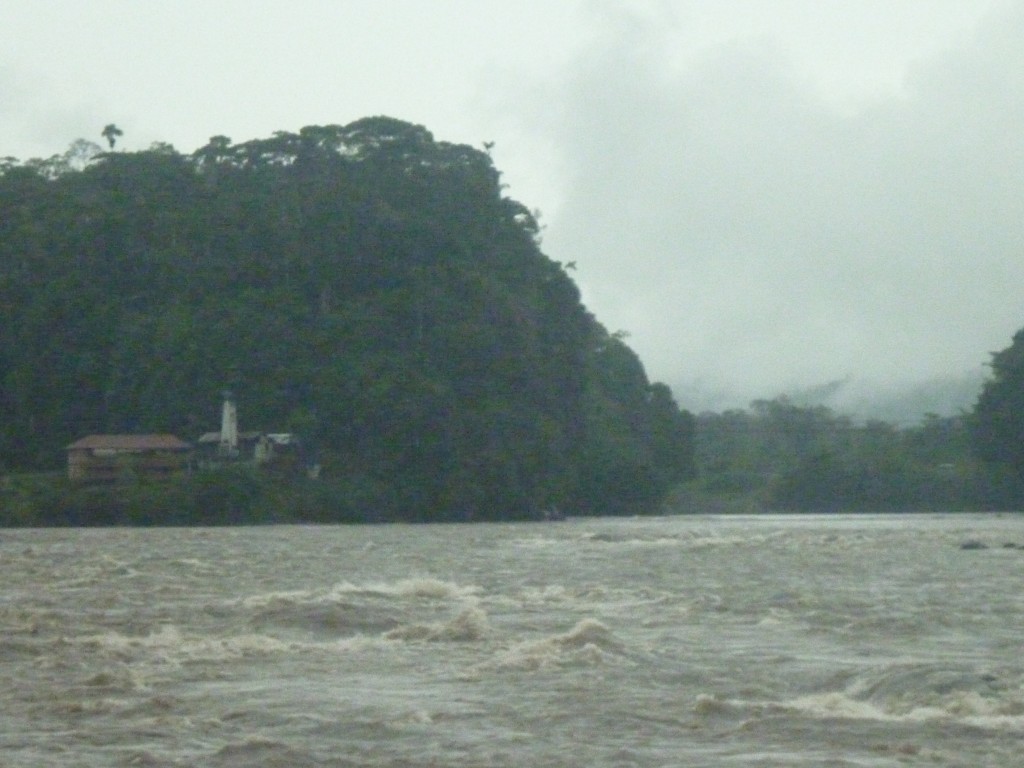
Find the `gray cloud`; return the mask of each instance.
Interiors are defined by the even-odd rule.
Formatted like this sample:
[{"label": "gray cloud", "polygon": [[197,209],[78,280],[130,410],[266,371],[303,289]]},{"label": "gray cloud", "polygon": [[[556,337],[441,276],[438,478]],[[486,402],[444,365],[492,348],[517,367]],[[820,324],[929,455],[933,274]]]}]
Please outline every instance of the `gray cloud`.
[{"label": "gray cloud", "polygon": [[[1024,323],[1021,172],[1024,161],[1024,14],[1020,0],[722,0],[576,0],[495,4],[470,0],[370,2],[262,2],[257,14],[242,0],[154,5],[118,0],[77,4],[16,0],[5,18],[8,43],[0,54],[0,155],[49,156],[114,121],[125,131],[123,147],[136,150],[160,139],[188,152],[218,132],[242,140],[312,123],[339,123],[380,112],[426,124],[441,139],[473,143],[496,138],[495,158],[518,198],[546,212],[545,248],[556,260],[575,261],[587,304],[611,330],[626,329],[652,374],[696,401],[701,390],[730,391],[733,404],[839,380],[847,393],[870,380],[889,388],[976,369]],[[970,36],[985,8],[1003,8]]]},{"label": "gray cloud", "polygon": [[628,25],[617,19],[576,61],[569,74],[545,92],[548,109],[537,128],[549,133],[566,176],[561,202],[546,234],[545,247],[556,259],[575,260],[587,303],[611,329],[625,328],[653,375],[678,387],[726,388],[742,400],[848,377],[905,385],[976,369],[1024,323],[1024,194],[1024,131],[1024,5],[1015,2],[991,18],[957,46],[915,64],[899,90],[846,110],[819,89],[782,46],[754,38],[723,44],[681,60],[665,16],[634,16]]},{"label": "gray cloud", "polygon": [[91,109],[80,103],[55,104],[47,101],[38,90],[27,84],[34,83],[38,85],[43,77],[0,63],[0,135],[6,139],[5,146],[0,147],[0,156],[14,156],[25,160],[30,156],[47,157],[64,151],[74,138],[78,138],[78,130],[82,123],[102,126],[98,117],[93,117]]}]

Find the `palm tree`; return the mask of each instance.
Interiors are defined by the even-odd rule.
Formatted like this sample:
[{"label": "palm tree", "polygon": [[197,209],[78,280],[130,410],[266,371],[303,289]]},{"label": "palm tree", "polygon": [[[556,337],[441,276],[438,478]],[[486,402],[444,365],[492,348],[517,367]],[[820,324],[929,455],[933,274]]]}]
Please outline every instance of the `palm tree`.
[{"label": "palm tree", "polygon": [[109,124],[104,127],[100,135],[107,139],[111,151],[115,146],[117,137],[123,136],[123,131],[114,124]]}]

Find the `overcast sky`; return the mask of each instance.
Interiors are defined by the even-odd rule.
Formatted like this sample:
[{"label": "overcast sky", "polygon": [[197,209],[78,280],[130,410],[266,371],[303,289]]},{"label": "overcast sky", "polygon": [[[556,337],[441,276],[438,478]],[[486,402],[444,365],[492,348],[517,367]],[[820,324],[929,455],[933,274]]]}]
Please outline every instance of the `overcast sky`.
[{"label": "overcast sky", "polygon": [[904,386],[978,370],[1024,323],[1024,0],[496,0],[87,0],[5,0],[0,55],[0,156],[48,157],[80,137],[98,141],[104,124],[117,123],[129,150],[164,140],[189,153],[217,133],[242,141],[312,124],[343,123],[383,113],[427,126],[438,139],[473,144],[496,140],[493,155],[512,196],[543,213],[545,251],[557,261],[572,262],[587,305],[610,330],[626,330],[652,376],[674,386],[684,406],[703,406],[711,393],[729,393],[719,404],[736,404],[851,377],[862,386]]}]

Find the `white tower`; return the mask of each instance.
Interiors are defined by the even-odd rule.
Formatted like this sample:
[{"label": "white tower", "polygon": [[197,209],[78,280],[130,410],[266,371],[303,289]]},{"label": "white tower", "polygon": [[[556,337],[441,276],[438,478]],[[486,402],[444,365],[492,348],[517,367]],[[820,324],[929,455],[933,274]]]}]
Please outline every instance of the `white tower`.
[{"label": "white tower", "polygon": [[222,417],[219,446],[220,453],[224,456],[235,457],[238,453],[238,434],[237,411],[233,396],[230,391],[225,391],[222,412]]}]

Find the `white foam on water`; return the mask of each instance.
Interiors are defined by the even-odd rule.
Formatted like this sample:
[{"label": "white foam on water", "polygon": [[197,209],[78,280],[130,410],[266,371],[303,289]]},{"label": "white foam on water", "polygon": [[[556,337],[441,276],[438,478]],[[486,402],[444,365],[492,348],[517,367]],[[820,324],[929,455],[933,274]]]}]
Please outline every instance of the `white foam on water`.
[{"label": "white foam on water", "polygon": [[283,654],[294,652],[299,646],[294,642],[287,642],[262,634],[250,633],[221,637],[195,638],[182,646],[182,655],[185,661],[199,662],[236,660],[250,657]]},{"label": "white foam on water", "polygon": [[330,599],[328,594],[319,594],[312,590],[290,590],[286,591],[273,591],[250,596],[243,598],[238,602],[247,609],[261,609],[282,604],[297,604],[318,603]]},{"label": "white foam on water", "polygon": [[263,634],[246,633],[223,636],[184,636],[176,626],[165,625],[147,635],[133,636],[110,632],[76,638],[67,642],[97,648],[108,657],[127,663],[144,663],[152,665],[179,666],[190,663],[230,661],[255,656],[262,656],[293,652],[297,649],[298,643],[284,641]]},{"label": "white foam on water", "polygon": [[580,594],[578,590],[571,591],[562,585],[544,585],[542,586],[528,586],[517,591],[516,596],[519,602],[525,604],[540,604],[573,602],[579,599]]},{"label": "white foam on water", "polygon": [[380,582],[358,585],[347,582],[336,584],[331,590],[334,595],[356,594],[411,598],[448,599],[456,600],[476,597],[481,591],[480,587],[472,585],[467,586],[426,576],[415,578],[408,578],[390,582]]},{"label": "white foam on water", "polygon": [[588,618],[580,621],[567,632],[555,634],[539,640],[520,642],[500,652],[492,659],[479,666],[478,671],[536,670],[551,667],[582,666],[593,666],[607,663],[624,652],[624,644],[601,622],[595,619]]},{"label": "white foam on water", "polygon": [[337,583],[326,589],[308,589],[273,591],[248,596],[232,602],[248,609],[259,609],[287,604],[300,605],[318,605],[341,602],[354,596],[413,598],[448,600],[465,600],[477,597],[482,589],[477,586],[466,586],[430,577],[400,579],[393,582],[375,582],[360,584],[349,582]]},{"label": "white foam on water", "polygon": [[661,535],[649,537],[637,536],[625,536],[619,533],[599,532],[588,532],[579,537],[580,543],[594,544],[606,546],[617,546],[633,548],[646,546],[659,547],[671,547],[678,546],[682,543],[678,537]]},{"label": "white foam on water", "polygon": [[535,549],[542,550],[557,547],[563,547],[566,543],[565,539],[541,536],[517,539],[511,542],[513,546],[526,549]]},{"label": "white foam on water", "polygon": [[475,625],[463,616],[461,626],[416,623],[407,616],[409,611],[420,605],[431,609],[438,603],[448,602],[463,607],[478,606],[480,589],[429,577],[422,577],[380,583],[358,584],[342,582],[327,588],[268,592],[250,596],[228,604],[241,607],[248,612],[250,625],[260,631],[299,632],[322,639],[326,635],[376,635],[389,631],[389,637],[407,639],[421,638],[453,639],[456,635],[473,640],[487,620],[483,613],[465,615],[485,617]]},{"label": "white foam on water", "polygon": [[943,697],[940,701],[908,708],[900,707],[889,708],[872,702],[854,699],[843,693],[832,693],[803,697],[781,705],[785,708],[792,709],[817,717],[838,717],[896,722],[954,721],[978,727],[1018,730],[1024,730],[1024,715],[1020,701],[995,700],[981,696],[975,692],[957,692]]},{"label": "white foam on water", "polygon": [[384,637],[388,640],[469,642],[482,640],[493,635],[494,631],[485,612],[477,607],[467,607],[449,622],[404,625],[385,632]]},{"label": "white foam on water", "polygon": [[603,545],[609,547],[638,548],[675,548],[690,550],[740,546],[744,547],[759,546],[780,536],[779,532],[763,534],[737,533],[723,533],[707,531],[688,531],[670,535],[660,531],[645,532],[640,535],[627,535],[617,531],[592,531],[583,533],[577,540],[581,543]]},{"label": "white foam on water", "polygon": [[694,710],[699,716],[790,714],[825,720],[875,721],[884,723],[925,724],[945,723],[1011,732],[1024,731],[1024,684],[1018,671],[1011,668],[993,670],[979,669],[967,662],[953,663],[921,662],[904,658],[890,663],[837,675],[828,689],[779,700],[765,699],[728,698],[706,693],[698,697]]},{"label": "white foam on water", "polygon": [[164,654],[173,651],[180,651],[184,644],[180,631],[172,625],[165,625],[146,635],[127,635],[114,631],[63,639],[68,643],[85,645],[96,648],[114,658],[125,660],[129,660],[143,653],[153,655],[157,653]]},{"label": "white foam on water", "polygon": [[553,636],[549,641],[564,647],[581,647],[587,645],[592,645],[617,651],[623,650],[623,644],[618,640],[607,626],[598,620],[588,618],[580,621],[566,633]]},{"label": "white foam on water", "polygon": [[819,719],[857,720],[896,723],[953,723],[991,730],[1024,731],[1024,703],[1019,696],[1003,697],[986,697],[975,692],[961,691],[945,695],[934,702],[908,706],[902,703],[884,703],[856,698],[845,692],[834,691],[803,696],[776,702],[761,702],[736,699],[721,699],[708,695],[699,696],[694,708],[696,715],[709,716],[743,713],[761,715],[781,712]]}]

